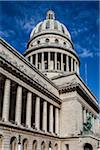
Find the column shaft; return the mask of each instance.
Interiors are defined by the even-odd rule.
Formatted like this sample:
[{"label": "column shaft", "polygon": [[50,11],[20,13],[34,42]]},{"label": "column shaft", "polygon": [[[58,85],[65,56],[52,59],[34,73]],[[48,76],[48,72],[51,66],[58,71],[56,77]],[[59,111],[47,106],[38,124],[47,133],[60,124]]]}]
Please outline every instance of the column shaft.
[{"label": "column shaft", "polygon": [[50,108],[49,112],[50,110],[49,116],[50,114],[49,119],[50,119],[49,122],[49,130],[52,134],[53,132],[53,105],[50,105],[50,106],[49,110]]},{"label": "column shaft", "polygon": [[76,73],[76,61],[74,61],[74,70]]},{"label": "column shaft", "polygon": [[55,70],[57,70],[57,53],[55,51]]},{"label": "column shaft", "polygon": [[16,107],[15,116],[15,121],[17,124],[21,124],[21,115],[22,101],[22,87],[20,86],[18,86],[17,89],[16,103]]},{"label": "column shaft", "polygon": [[9,111],[10,97],[10,89],[11,81],[8,79],[6,79],[5,82],[4,92],[3,105],[3,111],[2,118],[6,121],[10,120],[9,119]]},{"label": "column shaft", "polygon": [[30,61],[32,65],[33,63],[33,56],[34,55],[30,56]]},{"label": "column shaft", "polygon": [[59,134],[59,109],[57,108],[55,108],[55,133],[58,134]]},{"label": "column shaft", "polygon": [[43,129],[46,133],[47,129],[47,102],[45,100],[43,103]]},{"label": "column shaft", "polygon": [[83,114],[83,120],[84,118],[83,122],[86,123],[87,119],[86,109],[84,107]]},{"label": "column shaft", "polygon": [[36,54],[35,57],[35,65],[37,69],[38,67],[38,54]]},{"label": "column shaft", "polygon": [[77,63],[77,73],[79,76],[79,65]]},{"label": "column shaft", "polygon": [[68,55],[66,55],[66,65],[67,69],[66,69],[68,73],[69,71],[69,64]]},{"label": "column shaft", "polygon": [[40,97],[37,96],[36,99],[36,104],[35,117],[35,126],[38,131],[40,128]]},{"label": "column shaft", "polygon": [[32,105],[31,107],[32,103],[32,94],[33,93],[29,92],[27,94],[27,103],[26,116],[26,124],[30,129],[31,125],[31,111]]}]

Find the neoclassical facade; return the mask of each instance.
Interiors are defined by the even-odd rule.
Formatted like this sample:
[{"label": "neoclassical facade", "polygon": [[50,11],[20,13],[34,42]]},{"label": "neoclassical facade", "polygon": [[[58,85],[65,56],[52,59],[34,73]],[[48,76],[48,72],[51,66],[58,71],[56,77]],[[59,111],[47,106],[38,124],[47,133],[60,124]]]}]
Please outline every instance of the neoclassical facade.
[{"label": "neoclassical facade", "polygon": [[95,97],[81,78],[79,74],[80,62],[78,55],[75,51],[73,43],[69,32],[65,26],[61,23],[55,19],[55,15],[53,11],[49,9],[45,20],[37,24],[35,28],[31,32],[29,41],[26,49],[23,55],[22,55],[10,45],[5,41],[1,37],[0,42],[0,150],[96,150],[99,146],[100,135],[99,106],[97,101]]}]

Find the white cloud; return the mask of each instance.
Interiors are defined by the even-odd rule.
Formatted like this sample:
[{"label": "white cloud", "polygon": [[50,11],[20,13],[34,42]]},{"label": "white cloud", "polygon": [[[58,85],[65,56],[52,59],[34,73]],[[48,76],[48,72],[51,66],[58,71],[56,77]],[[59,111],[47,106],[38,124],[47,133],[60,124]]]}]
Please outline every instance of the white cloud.
[{"label": "white cloud", "polygon": [[84,58],[91,57],[91,59],[94,55],[93,51],[88,49],[84,48],[77,44],[76,47],[77,51],[78,49],[79,55],[80,57]]},{"label": "white cloud", "polygon": [[0,36],[3,37],[10,37],[10,36],[15,34],[16,33],[12,30],[7,30],[5,31],[0,31]]},{"label": "white cloud", "polygon": [[93,52],[89,51],[91,50],[84,49],[83,50],[79,55],[79,56],[83,58],[90,57],[92,58],[93,56]]}]

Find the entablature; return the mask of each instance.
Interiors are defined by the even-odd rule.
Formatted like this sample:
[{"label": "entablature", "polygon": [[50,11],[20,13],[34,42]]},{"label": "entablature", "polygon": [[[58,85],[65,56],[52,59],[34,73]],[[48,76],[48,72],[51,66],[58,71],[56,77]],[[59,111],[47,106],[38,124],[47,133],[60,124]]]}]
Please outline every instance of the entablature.
[{"label": "entablature", "polygon": [[29,84],[40,91],[41,92],[47,96],[54,100],[60,104],[61,102],[61,101],[58,96],[59,95],[58,90],[55,84],[53,83],[46,77],[41,73],[32,65],[20,54],[14,49],[4,41],[2,40],[0,40],[0,65],[4,70],[4,68],[9,72],[16,76],[28,84]]}]

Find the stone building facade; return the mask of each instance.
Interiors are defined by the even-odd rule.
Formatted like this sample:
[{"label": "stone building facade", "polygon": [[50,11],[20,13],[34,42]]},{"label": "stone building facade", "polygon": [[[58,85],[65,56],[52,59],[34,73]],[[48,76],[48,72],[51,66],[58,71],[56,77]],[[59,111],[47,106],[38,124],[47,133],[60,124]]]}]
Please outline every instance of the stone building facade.
[{"label": "stone building facade", "polygon": [[2,39],[0,39],[0,150],[67,150],[97,150],[100,137],[99,108],[98,102],[95,97],[91,92],[87,86],[82,80],[79,74],[80,61],[78,56],[74,49],[74,46],[69,32],[65,26],[61,23],[55,19],[55,15],[53,11],[49,10],[45,20],[41,22],[32,30],[29,41],[27,45],[27,49],[23,55],[22,55],[10,45]]}]

